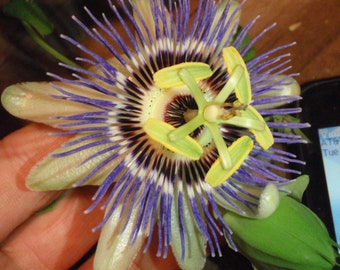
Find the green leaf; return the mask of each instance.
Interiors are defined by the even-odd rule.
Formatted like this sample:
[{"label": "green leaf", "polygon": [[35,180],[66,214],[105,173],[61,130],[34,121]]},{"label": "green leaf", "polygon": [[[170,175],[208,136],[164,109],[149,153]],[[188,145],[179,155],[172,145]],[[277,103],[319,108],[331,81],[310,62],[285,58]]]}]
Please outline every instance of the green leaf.
[{"label": "green leaf", "polygon": [[16,18],[26,23],[35,29],[39,34],[43,36],[51,34],[54,28],[53,24],[39,7],[38,5],[31,0],[13,0],[3,6],[3,10],[5,14]]}]

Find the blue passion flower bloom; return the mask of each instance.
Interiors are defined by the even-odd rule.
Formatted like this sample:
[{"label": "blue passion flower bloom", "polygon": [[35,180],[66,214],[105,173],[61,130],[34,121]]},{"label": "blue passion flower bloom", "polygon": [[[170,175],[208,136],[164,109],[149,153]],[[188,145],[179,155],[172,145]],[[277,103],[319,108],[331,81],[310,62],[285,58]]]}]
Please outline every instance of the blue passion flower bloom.
[{"label": "blue passion flower bloom", "polygon": [[[275,25],[268,27],[246,45],[244,41],[257,18],[237,32],[241,6],[235,1],[201,0],[193,11],[189,0],[170,1],[150,0],[135,0],[129,5],[120,0],[120,8],[110,5],[119,25],[113,24],[104,14],[100,20],[85,8],[95,27],[89,28],[74,16],[75,22],[100,46],[109,52],[112,57],[105,59],[70,37],[61,36],[78,48],[86,57],[77,58],[79,64],[91,67],[87,69],[61,64],[72,73],[72,79],[50,74],[53,82],[29,82],[8,87],[2,96],[2,102],[8,111],[18,117],[52,126],[61,130],[57,135],[75,135],[68,142],[34,167],[28,176],[27,185],[32,190],[55,190],[87,185],[97,185],[98,189],[86,214],[99,205],[106,209],[105,218],[95,229],[102,229],[94,265],[99,269],[106,269],[113,265],[126,269],[134,255],[142,247],[147,250],[154,235],[158,237],[158,256],[167,256],[170,247],[182,269],[200,269],[204,266],[207,247],[212,255],[221,254],[219,237],[225,235],[230,245],[235,248],[231,237],[232,231],[223,218],[224,214],[230,211],[252,218],[268,217],[279,205],[279,190],[290,192],[286,184],[291,183],[299,172],[289,168],[289,164],[301,162],[292,154],[282,149],[282,145],[305,142],[300,136],[281,131],[309,126],[305,124],[273,121],[274,116],[297,114],[301,109],[286,106],[299,99],[299,86],[293,78],[296,74],[284,75],[289,69],[289,53],[284,51],[293,44],[283,45],[251,59],[247,57],[255,42]],[[122,38],[122,31],[129,39]]]}]

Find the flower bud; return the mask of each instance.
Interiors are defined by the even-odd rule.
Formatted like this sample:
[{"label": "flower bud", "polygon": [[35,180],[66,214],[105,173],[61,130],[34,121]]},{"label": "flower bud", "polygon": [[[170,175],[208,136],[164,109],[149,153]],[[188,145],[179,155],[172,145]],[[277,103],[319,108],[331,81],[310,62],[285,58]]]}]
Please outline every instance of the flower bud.
[{"label": "flower bud", "polygon": [[309,209],[302,204],[287,196],[283,196],[281,200],[279,207],[272,215],[264,219],[253,219],[240,216],[234,213],[228,213],[223,217],[233,231],[232,237],[239,251],[249,259],[257,269],[272,270],[286,269],[295,270],[331,270],[337,263],[336,261],[339,256],[335,251],[336,243],[330,238],[324,225],[318,217]]}]

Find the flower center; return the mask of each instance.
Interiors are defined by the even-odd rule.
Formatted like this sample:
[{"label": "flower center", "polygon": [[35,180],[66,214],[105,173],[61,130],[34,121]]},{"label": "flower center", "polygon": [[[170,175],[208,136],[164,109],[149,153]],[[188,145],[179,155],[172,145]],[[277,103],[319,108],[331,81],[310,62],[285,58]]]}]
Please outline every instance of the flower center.
[{"label": "flower center", "polygon": [[[203,153],[202,145],[191,134],[200,127],[204,126],[208,129],[212,140],[216,146],[219,156],[206,175],[206,181],[214,186],[220,185],[234,173],[241,165],[253,148],[253,140],[248,136],[243,136],[236,140],[228,147],[220,130],[220,126],[225,124],[249,129],[262,148],[267,149],[273,144],[273,137],[271,132],[260,114],[250,105],[251,95],[250,78],[245,63],[235,48],[230,47],[223,49],[223,55],[229,75],[228,81],[215,98],[209,101],[205,98],[198,82],[212,76],[213,73],[208,64],[192,62],[179,64],[162,69],[154,74],[154,82],[157,88],[168,94],[162,96],[175,96],[174,93],[187,92],[191,95],[198,109],[181,106],[182,112],[175,114],[180,115],[180,121],[165,121],[157,116],[148,118],[144,124],[144,131],[153,139],[172,151],[193,160],[198,160]],[[237,100],[232,103],[225,103],[229,96],[234,90]],[[177,108],[176,102],[167,103],[173,109]],[[166,116],[170,112],[168,108]]]}]

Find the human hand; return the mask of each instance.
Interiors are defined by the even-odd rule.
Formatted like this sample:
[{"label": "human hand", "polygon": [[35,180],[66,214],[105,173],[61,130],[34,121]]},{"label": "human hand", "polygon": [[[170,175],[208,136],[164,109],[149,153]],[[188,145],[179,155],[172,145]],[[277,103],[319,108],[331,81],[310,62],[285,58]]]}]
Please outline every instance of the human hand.
[{"label": "human hand", "polygon": [[[40,214],[36,214],[37,211],[47,206],[61,194],[61,192],[36,192],[28,190],[25,185],[25,179],[32,166],[67,140],[67,137],[53,136],[47,135],[54,130],[43,125],[31,124],[9,135],[0,142],[0,181],[1,185],[0,196],[0,214],[1,218],[0,233],[0,269],[33,269],[37,270],[44,269],[71,269],[95,244],[98,239],[100,232],[92,232],[91,229],[100,222],[105,212],[95,208],[91,213],[86,215],[82,212],[91,205],[91,198],[95,190],[95,187],[83,187],[72,190],[50,210]],[[147,253],[138,254],[130,269],[149,269],[177,269],[176,262],[170,254],[166,260],[155,257],[157,246],[150,248]],[[93,269],[93,255],[76,269]]]}]

